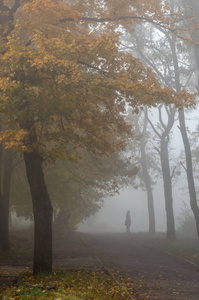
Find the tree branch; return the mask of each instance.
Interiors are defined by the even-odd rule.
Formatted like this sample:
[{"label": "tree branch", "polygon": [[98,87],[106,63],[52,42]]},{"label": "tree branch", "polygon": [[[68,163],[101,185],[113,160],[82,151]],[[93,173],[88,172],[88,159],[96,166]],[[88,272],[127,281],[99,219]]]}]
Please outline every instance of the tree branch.
[{"label": "tree branch", "polygon": [[162,111],[163,103],[158,106],[159,115],[159,119],[160,123],[166,132],[166,126],[163,121],[162,116]]},{"label": "tree branch", "polygon": [[160,154],[161,153],[159,149],[155,146],[154,145],[154,149]]},{"label": "tree branch", "polygon": [[102,70],[98,67],[96,67],[92,65],[78,60],[77,63],[91,68],[96,70],[100,72],[104,75],[108,75],[106,74],[108,73]]},{"label": "tree branch", "polygon": [[181,161],[180,163],[186,172],[187,174],[187,169]]},{"label": "tree branch", "polygon": [[147,115],[147,119],[153,130],[160,139],[161,137],[161,136],[154,126],[151,121],[148,117]]}]

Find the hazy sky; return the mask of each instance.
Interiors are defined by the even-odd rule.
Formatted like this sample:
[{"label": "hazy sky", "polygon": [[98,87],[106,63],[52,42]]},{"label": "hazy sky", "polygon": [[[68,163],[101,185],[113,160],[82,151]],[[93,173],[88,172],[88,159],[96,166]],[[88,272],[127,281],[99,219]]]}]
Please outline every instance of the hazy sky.
[{"label": "hazy sky", "polygon": [[[148,231],[148,221],[147,200],[147,196],[146,192],[140,189],[136,190],[130,187],[120,191],[120,194],[106,199],[104,205],[96,215],[92,216],[79,226],[79,230],[98,231],[108,231],[123,232],[125,231],[125,227],[124,223],[127,210],[131,210],[131,216],[132,220],[131,231],[135,232],[142,231]],[[183,202],[187,203],[189,208],[189,198],[188,191],[186,188],[182,190],[187,184],[185,171],[181,167],[181,175],[173,185],[173,203],[176,226],[177,228],[178,218],[183,206]],[[164,194],[162,178],[160,178],[154,188],[154,200],[156,223],[156,227],[158,231],[166,231],[166,222],[165,209]],[[172,131],[173,132],[171,140],[171,166],[179,166],[181,160],[178,156],[183,149],[183,145],[180,131],[178,128],[178,122],[177,120]],[[190,131],[194,131],[197,123],[195,119],[198,115],[199,109],[187,114],[186,113],[187,125]],[[152,117],[154,122],[156,118],[156,113],[154,112]],[[176,157],[176,161],[172,161],[173,157]]]}]

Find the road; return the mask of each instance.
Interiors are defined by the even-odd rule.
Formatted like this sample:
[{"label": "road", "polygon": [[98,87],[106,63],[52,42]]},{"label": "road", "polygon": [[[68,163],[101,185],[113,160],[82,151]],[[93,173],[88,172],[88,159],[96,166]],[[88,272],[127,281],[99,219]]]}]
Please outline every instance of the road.
[{"label": "road", "polygon": [[[120,274],[125,280],[121,284],[128,288],[129,293],[133,292],[133,299],[140,300],[152,300],[156,299],[161,300],[199,300],[199,268],[196,267],[176,257],[166,254],[161,250],[142,243],[132,234],[118,233],[94,234],[78,233],[75,235],[62,238],[55,238],[54,245],[53,269],[76,269],[103,270],[107,271],[117,279]],[[12,243],[15,248],[28,251],[29,255],[2,256],[0,258],[0,291],[4,284],[8,285],[16,282],[19,273],[25,271],[27,267],[32,267],[32,236],[28,233],[16,232],[12,239]]]},{"label": "road", "polygon": [[168,300],[199,300],[199,273],[197,268],[192,265],[177,258],[169,255],[160,250],[141,243],[130,234],[85,234],[82,238],[82,246],[74,251],[70,251],[65,250],[65,258],[62,251],[61,257],[58,250],[55,260],[55,266],[66,268],[71,268],[71,267],[92,269],[95,268],[105,268],[111,271],[112,274],[118,274],[118,271],[127,278],[127,286],[129,291],[133,291],[135,298],[139,300],[149,299]]}]

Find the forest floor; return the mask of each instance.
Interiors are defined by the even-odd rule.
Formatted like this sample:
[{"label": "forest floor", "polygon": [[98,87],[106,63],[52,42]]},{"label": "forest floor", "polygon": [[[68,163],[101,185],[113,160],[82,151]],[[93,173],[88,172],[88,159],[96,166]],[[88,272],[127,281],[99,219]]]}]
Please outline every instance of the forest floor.
[{"label": "forest floor", "polygon": [[[56,270],[106,270],[118,283],[120,277],[125,278],[126,285],[125,288],[136,297],[131,299],[144,300],[148,299],[152,300],[156,299],[175,300],[199,300],[199,270],[198,253],[183,252],[180,244],[166,242],[162,239],[154,238],[135,234],[117,233],[105,233],[93,234],[76,232],[75,234],[64,237],[54,239],[53,260],[53,269]],[[12,231],[10,237],[12,248],[10,252],[5,254],[0,253],[0,292],[5,287],[16,283],[21,274],[32,267],[33,253],[33,232],[29,230]]]}]

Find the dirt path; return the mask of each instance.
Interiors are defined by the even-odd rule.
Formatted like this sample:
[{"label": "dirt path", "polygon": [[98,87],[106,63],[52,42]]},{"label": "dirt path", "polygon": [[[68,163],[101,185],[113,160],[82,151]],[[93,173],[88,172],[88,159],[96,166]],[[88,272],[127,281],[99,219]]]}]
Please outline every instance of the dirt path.
[{"label": "dirt path", "polygon": [[[118,271],[127,278],[126,286],[131,292],[133,289],[134,295],[139,300],[153,299],[163,300],[161,299],[170,300],[199,300],[199,273],[197,268],[174,257],[166,254],[160,250],[142,244],[131,235],[121,234],[82,234],[78,233],[74,236],[59,240],[54,243],[54,263],[52,267],[62,269],[102,269],[106,268],[114,274],[118,274]],[[13,258],[5,258],[0,257],[0,286],[3,272],[10,274],[14,271],[21,271],[32,264],[32,260],[31,256],[19,256],[18,258],[13,256]],[[9,272],[5,271],[10,268]],[[25,238],[26,244],[28,244]]]}]

